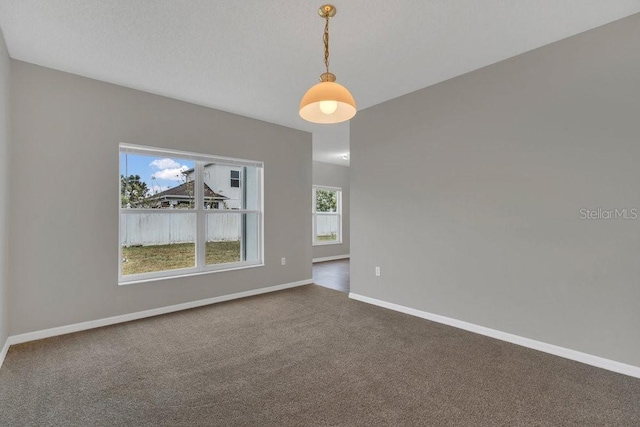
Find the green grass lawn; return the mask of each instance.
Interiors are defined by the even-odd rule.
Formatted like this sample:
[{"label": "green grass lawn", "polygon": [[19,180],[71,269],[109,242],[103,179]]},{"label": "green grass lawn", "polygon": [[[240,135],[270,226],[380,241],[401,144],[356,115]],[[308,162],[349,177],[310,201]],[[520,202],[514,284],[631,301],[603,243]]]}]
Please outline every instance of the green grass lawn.
[{"label": "green grass lawn", "polygon": [[[125,247],[122,248],[122,258],[127,259],[122,264],[122,274],[125,275],[195,267],[195,244],[191,243]],[[206,265],[236,262],[240,262],[240,241],[225,241],[223,242],[206,242]]]},{"label": "green grass lawn", "polygon": [[334,234],[330,235],[323,235],[317,236],[317,240],[322,241],[333,241],[337,240],[337,236]]}]

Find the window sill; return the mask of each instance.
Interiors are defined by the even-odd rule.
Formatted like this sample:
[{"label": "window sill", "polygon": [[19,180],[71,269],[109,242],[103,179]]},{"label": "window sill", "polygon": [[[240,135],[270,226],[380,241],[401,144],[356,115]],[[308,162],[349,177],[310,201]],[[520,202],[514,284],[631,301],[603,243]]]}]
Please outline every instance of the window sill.
[{"label": "window sill", "polygon": [[336,245],[341,245],[342,243],[342,241],[327,241],[325,242],[316,242],[311,245],[314,246],[319,246]]},{"label": "window sill", "polygon": [[255,264],[239,266],[227,268],[214,269],[208,270],[200,271],[178,274],[156,277],[152,277],[128,280],[122,280],[118,281],[118,286],[123,286],[135,284],[159,281],[163,280],[176,279],[222,272],[234,271],[247,269],[259,267],[263,267],[265,266],[264,262],[259,264]]}]

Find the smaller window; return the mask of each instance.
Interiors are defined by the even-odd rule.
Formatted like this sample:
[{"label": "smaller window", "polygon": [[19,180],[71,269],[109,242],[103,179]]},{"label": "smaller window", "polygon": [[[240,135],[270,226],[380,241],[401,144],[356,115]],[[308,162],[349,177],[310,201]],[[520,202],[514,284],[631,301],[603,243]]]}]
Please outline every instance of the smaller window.
[{"label": "smaller window", "polygon": [[312,207],[313,215],[313,245],[339,244],[342,243],[342,211],[341,188],[317,186],[313,186],[313,203]]},{"label": "smaller window", "polygon": [[240,188],[240,171],[235,170],[231,170],[230,173],[231,178],[230,182],[230,186],[233,188]]}]

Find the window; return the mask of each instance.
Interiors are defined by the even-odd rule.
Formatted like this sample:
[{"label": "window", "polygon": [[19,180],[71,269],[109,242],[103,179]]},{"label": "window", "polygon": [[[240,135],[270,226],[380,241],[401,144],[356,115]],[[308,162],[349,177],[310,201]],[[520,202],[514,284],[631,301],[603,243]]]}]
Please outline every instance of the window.
[{"label": "window", "polygon": [[[119,283],[124,284],[138,281],[262,265],[263,253],[262,163],[258,162],[122,144],[120,148]],[[241,189],[240,181],[246,183]]]},{"label": "window", "polygon": [[236,170],[231,170],[230,173],[231,174],[230,185],[233,188],[240,188],[240,171]]},{"label": "window", "polygon": [[313,203],[312,207],[313,213],[313,245],[338,244],[342,243],[342,237],[341,233],[342,227],[342,205],[341,196],[342,192],[340,188],[317,186],[313,186]]}]

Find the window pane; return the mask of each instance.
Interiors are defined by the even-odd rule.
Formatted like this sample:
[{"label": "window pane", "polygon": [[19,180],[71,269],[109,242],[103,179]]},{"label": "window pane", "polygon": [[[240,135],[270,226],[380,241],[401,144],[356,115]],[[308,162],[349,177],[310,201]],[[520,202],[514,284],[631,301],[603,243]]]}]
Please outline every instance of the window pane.
[{"label": "window pane", "polygon": [[339,215],[316,215],[315,219],[317,223],[316,230],[316,240],[321,242],[324,241],[338,241],[338,231]]},{"label": "window pane", "polygon": [[217,214],[206,214],[206,248],[205,265],[211,265],[237,262],[241,262],[242,213],[221,213]]},{"label": "window pane", "polygon": [[120,152],[120,185],[121,207],[130,209],[143,208],[161,208],[165,209],[180,208],[194,208],[195,197],[194,192],[194,162],[186,159],[151,156]]},{"label": "window pane", "polygon": [[316,189],[316,212],[337,212],[337,191],[330,190]]},{"label": "window pane", "polygon": [[240,209],[253,210],[260,210],[259,201],[258,168],[254,167],[246,167],[221,163],[209,163],[204,166],[203,176],[204,196],[204,201],[205,209],[219,209],[236,210]]},{"label": "window pane", "polygon": [[260,243],[259,239],[260,233],[260,216],[254,212],[249,214],[243,214],[244,224],[244,237],[243,252],[242,256],[244,261],[256,262],[261,259],[260,250]]},{"label": "window pane", "polygon": [[207,215],[206,220],[207,239],[206,244],[206,265],[211,265],[247,261],[254,262],[260,260],[259,243],[260,230],[259,213],[216,213]]},{"label": "window pane", "polygon": [[122,251],[122,275],[143,273],[195,267],[195,248],[196,214],[143,214],[139,214],[121,214],[120,234]]},{"label": "window pane", "polygon": [[208,163],[204,165],[203,175],[204,195],[205,209],[241,209],[242,205],[242,190],[241,179],[230,179],[230,176],[237,174],[240,178],[243,168],[242,166],[230,165],[215,162],[217,163]]}]

